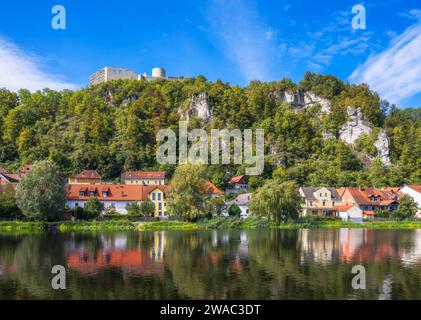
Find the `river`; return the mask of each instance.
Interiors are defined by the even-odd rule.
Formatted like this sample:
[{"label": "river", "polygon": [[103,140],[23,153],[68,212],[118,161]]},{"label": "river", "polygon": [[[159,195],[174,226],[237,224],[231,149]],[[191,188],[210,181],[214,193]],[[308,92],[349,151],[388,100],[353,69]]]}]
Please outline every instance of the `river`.
[{"label": "river", "polygon": [[[421,230],[316,229],[308,230],[265,230],[244,231],[154,232],[12,234],[0,234],[0,299],[421,299]],[[66,267],[66,290],[53,290],[51,284],[53,276],[51,271],[54,264]],[[351,285],[355,276],[351,271],[357,264],[365,268],[366,289],[356,289]]]}]

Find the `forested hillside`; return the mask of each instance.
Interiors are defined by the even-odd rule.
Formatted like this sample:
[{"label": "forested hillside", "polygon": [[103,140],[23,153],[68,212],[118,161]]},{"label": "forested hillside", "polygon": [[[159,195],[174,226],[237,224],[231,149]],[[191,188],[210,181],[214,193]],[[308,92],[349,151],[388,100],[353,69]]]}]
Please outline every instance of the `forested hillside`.
[{"label": "forested hillside", "polygon": [[[57,92],[49,90],[34,93],[24,90],[15,93],[0,89],[0,164],[10,172],[16,171],[21,164],[48,158],[54,161],[64,175],[83,169],[97,169],[105,179],[114,180],[119,179],[122,169],[166,169],[171,176],[174,166],[161,167],[156,164],[156,134],[158,130],[170,127],[178,131],[179,118],[189,114],[190,127],[222,128],[264,128],[266,133],[266,162],[264,176],[250,178],[252,187],[260,186],[264,179],[274,177],[282,181],[293,180],[302,185],[314,186],[318,185],[347,186],[353,185],[378,186],[412,184],[421,184],[421,108],[401,110],[381,100],[377,94],[364,85],[349,85],[334,77],[307,73],[300,83],[296,84],[287,79],[270,83],[252,82],[246,87],[233,86],[219,81],[212,83],[201,77],[179,81],[162,80],[151,82],[128,80],[111,82],[73,92],[69,91]],[[374,130],[351,145],[339,139],[340,132],[349,119],[347,111],[348,106],[355,107]],[[210,178],[220,187],[229,176],[243,173],[244,167],[216,165],[208,167]],[[308,92],[329,103],[327,112],[320,103],[298,106],[285,99],[285,92],[293,95],[298,92]],[[377,151],[374,146],[378,133],[384,131],[389,139],[392,165],[385,165],[376,157]],[[193,99],[199,95],[203,97],[206,111],[210,113],[210,117],[195,116]]]}]

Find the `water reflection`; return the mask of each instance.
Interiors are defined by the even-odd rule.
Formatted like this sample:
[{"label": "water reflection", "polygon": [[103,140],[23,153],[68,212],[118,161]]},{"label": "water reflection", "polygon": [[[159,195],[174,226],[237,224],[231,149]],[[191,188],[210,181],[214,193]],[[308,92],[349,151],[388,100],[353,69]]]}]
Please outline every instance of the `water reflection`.
[{"label": "water reflection", "polygon": [[[0,299],[192,299],[421,299],[421,230],[385,230],[339,229],[335,230],[266,230],[244,231],[218,231],[183,233],[179,232],[158,232],[142,233],[132,232],[112,234],[82,234],[0,235]],[[52,265],[65,265],[68,271],[68,289],[64,291],[53,291],[50,286]],[[367,290],[357,292],[351,288],[352,267],[357,264],[363,264],[367,270]]]}]

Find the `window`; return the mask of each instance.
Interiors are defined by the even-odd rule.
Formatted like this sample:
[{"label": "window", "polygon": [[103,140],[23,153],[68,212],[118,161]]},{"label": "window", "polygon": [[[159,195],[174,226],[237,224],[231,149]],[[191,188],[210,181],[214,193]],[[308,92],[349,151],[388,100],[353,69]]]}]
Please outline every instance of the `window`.
[{"label": "window", "polygon": [[95,197],[95,192],[90,192],[90,197]]},{"label": "window", "polygon": [[161,193],[158,193],[158,201],[161,201]]},{"label": "window", "polygon": [[162,210],[162,203],[159,203],[158,205],[158,209],[161,210]]},{"label": "window", "polygon": [[145,181],[143,180],[142,179],[142,184],[145,185],[146,185]]},{"label": "window", "polygon": [[83,197],[85,196],[85,192],[80,192],[80,196]]},{"label": "window", "polygon": [[329,194],[325,193],[325,197],[328,197],[328,195]]},{"label": "window", "polygon": [[139,180],[136,180],[136,184],[139,184]]},{"label": "window", "polygon": [[324,196],[322,195],[324,194],[320,193],[320,197]]},{"label": "window", "polygon": [[313,206],[313,203],[314,202],[310,201],[310,206]]},{"label": "window", "polygon": [[152,193],[152,201],[155,201],[156,199],[156,194],[154,193]]},{"label": "window", "polygon": [[105,199],[107,196],[107,192],[103,192],[102,195]]},{"label": "window", "polygon": [[323,201],[323,206],[326,206],[326,203],[327,202]]},{"label": "window", "polygon": [[76,181],[78,183],[80,183],[80,178],[77,178]]}]

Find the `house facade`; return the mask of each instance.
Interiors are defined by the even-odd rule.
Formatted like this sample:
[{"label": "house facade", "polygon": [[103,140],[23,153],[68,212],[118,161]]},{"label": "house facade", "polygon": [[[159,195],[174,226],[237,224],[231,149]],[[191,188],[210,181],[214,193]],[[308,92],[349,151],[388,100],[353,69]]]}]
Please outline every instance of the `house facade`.
[{"label": "house facade", "polygon": [[96,184],[86,185],[80,184],[71,184],[67,186],[67,204],[68,208],[73,209],[80,207],[84,208],[87,201],[94,198],[98,199],[104,206],[104,208],[111,208],[116,212],[124,215],[128,213],[126,208],[127,204],[134,203],[140,203],[144,201],[152,201],[155,205],[155,216],[157,217],[166,215],[166,200],[165,193],[167,189],[167,186],[140,186],[132,185]]},{"label": "house facade", "polygon": [[354,205],[345,205],[341,206],[337,206],[335,209],[338,213],[339,217],[341,217],[342,221],[358,222],[361,223],[363,222],[364,214],[364,212],[358,207]]},{"label": "house facade", "polygon": [[157,172],[135,171],[127,171],[122,174],[121,181],[122,184],[133,185],[145,185],[143,186],[152,185],[165,185],[166,179],[166,172]]},{"label": "house facade", "polygon": [[411,196],[418,205],[419,209],[417,213],[417,218],[421,218],[421,186],[409,185],[407,186],[406,186],[400,190],[401,194],[405,194]]},{"label": "house facade", "polygon": [[399,205],[399,193],[391,188],[386,189],[366,188],[362,188],[351,187],[345,188],[338,189],[338,192],[342,198],[345,205],[354,205],[358,207],[363,211],[365,216],[368,218],[375,216],[376,212],[381,211],[394,211],[398,209]]},{"label": "house facade", "polygon": [[335,207],[342,204],[342,200],[339,194],[335,188],[327,187],[300,187],[299,192],[304,201],[302,205],[302,216],[311,216],[332,217],[337,215],[337,210],[336,212]]},{"label": "house facade", "polygon": [[228,201],[224,204],[226,205],[225,215],[228,215],[227,210],[228,212],[229,207],[233,205],[237,205],[241,210],[241,217],[246,218],[248,218],[250,214],[249,207],[249,203],[251,199],[252,195],[251,193],[247,193],[245,194],[241,194],[236,198],[234,200]]},{"label": "house facade", "polygon": [[82,184],[80,185],[95,184],[100,184],[101,182],[101,177],[96,170],[83,170],[83,171],[77,174],[70,176],[68,180],[68,183],[72,185],[74,184],[77,185]]},{"label": "house facade", "polygon": [[248,192],[249,189],[248,184],[248,180],[247,176],[243,175],[241,176],[233,177],[229,182],[229,188],[226,189],[226,193],[230,193],[234,194],[237,193],[241,193]]}]

